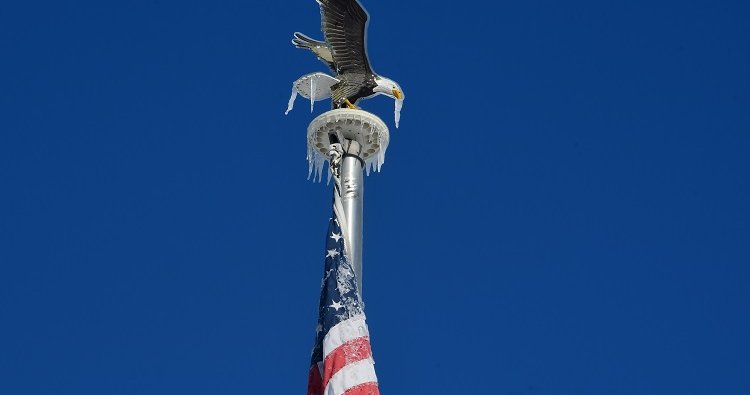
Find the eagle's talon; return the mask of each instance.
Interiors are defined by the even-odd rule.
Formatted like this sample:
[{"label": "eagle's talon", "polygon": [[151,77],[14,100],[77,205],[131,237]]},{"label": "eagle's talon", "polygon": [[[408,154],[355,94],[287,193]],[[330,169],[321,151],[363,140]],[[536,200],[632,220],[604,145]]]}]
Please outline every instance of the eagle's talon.
[{"label": "eagle's talon", "polygon": [[345,99],[345,103],[348,108],[351,109],[358,109],[358,107],[353,104],[347,99]]}]

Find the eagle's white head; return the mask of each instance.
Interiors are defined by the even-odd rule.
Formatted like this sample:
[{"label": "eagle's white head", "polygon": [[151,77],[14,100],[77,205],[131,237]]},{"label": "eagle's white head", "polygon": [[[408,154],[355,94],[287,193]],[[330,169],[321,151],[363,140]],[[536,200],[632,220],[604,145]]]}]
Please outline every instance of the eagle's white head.
[{"label": "eagle's white head", "polygon": [[375,81],[376,85],[374,89],[373,89],[376,94],[382,94],[393,98],[397,100],[403,100],[403,93],[399,85],[394,81],[390,79],[384,77],[376,76]]},{"label": "eagle's white head", "polygon": [[400,111],[403,104],[404,96],[403,92],[398,84],[392,80],[384,77],[376,76],[375,79],[376,87],[372,90],[377,94],[382,94],[395,99],[395,111],[394,109],[395,123],[396,127],[398,128],[400,117]]}]

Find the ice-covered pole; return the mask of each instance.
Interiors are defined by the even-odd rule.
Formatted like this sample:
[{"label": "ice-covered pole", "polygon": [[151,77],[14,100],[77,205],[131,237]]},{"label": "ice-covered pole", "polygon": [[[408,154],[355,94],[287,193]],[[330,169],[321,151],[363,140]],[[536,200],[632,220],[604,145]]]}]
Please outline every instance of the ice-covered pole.
[{"label": "ice-covered pole", "polygon": [[370,113],[361,110],[343,109],[335,109],[320,115],[308,126],[308,160],[310,164],[310,173],[317,179],[321,179],[324,162],[328,160],[332,176],[335,180],[334,195],[334,206],[344,238],[346,254],[351,263],[357,280],[359,296],[362,297],[362,289],[363,267],[362,263],[364,208],[363,202],[364,194],[364,174],[372,169],[379,170],[383,162],[389,139],[388,129],[382,120]]}]

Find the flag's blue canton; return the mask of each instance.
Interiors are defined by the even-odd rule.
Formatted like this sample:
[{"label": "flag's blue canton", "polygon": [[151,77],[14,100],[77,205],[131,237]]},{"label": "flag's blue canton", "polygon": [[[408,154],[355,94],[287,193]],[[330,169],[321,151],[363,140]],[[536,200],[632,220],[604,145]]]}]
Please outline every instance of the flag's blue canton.
[{"label": "flag's blue canton", "polygon": [[354,316],[363,314],[363,308],[358,296],[356,280],[351,264],[345,255],[344,240],[335,212],[329,223],[326,244],[325,269],[322,282],[319,309],[319,318],[318,322],[316,340],[312,355],[312,363],[314,364],[323,360],[323,340],[331,328],[340,322]]}]

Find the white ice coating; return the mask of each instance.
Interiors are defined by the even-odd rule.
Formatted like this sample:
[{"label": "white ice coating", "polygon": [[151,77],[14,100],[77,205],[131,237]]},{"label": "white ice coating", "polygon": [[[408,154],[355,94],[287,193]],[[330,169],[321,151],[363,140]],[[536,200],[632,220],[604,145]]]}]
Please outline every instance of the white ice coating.
[{"label": "white ice coating", "polygon": [[[293,87],[291,95],[285,115],[289,113],[294,108],[294,103],[298,94],[310,100],[310,108],[313,113],[315,102],[327,99],[331,97],[331,86],[339,82],[336,78],[321,72],[315,72],[301,77],[293,83]],[[401,99],[394,99],[394,120],[396,128],[399,128],[400,114],[403,104],[404,97],[402,92]]]},{"label": "white ice coating", "polygon": [[298,93],[297,89],[294,87],[293,87],[291,96],[288,102],[288,107],[286,111],[285,110],[285,115],[286,115],[293,109],[294,103]]},{"label": "white ice coating", "polygon": [[[363,157],[365,164],[365,171],[368,176],[371,171],[380,172],[389,143],[389,133],[387,127],[376,117],[377,123],[366,119],[375,115],[359,111],[365,114],[362,119],[352,118],[350,110],[332,110],[341,112],[328,115],[324,114],[325,119],[318,122],[319,118],[312,122],[318,128],[313,132],[308,131],[307,151],[308,169],[308,178],[318,182],[322,181],[322,175],[327,159],[328,129],[341,130],[359,122],[358,126],[362,132],[357,140],[363,147],[363,152],[369,155]],[[330,183],[330,171],[328,180]]]},{"label": "white ice coating", "polygon": [[358,282],[349,259],[344,258],[338,268],[336,275],[336,286],[338,291],[341,296],[341,304],[345,305],[345,308],[339,318],[343,320],[355,316],[364,314],[363,306],[356,291]]},{"label": "white ice coating", "polygon": [[[315,149],[315,147],[308,142],[308,150],[307,154],[308,166],[308,180],[312,176],[313,182],[320,182],[322,179],[322,175],[323,169],[327,160],[326,156],[321,153]],[[330,181],[330,176],[326,182],[329,183]]]},{"label": "white ice coating", "polygon": [[395,99],[394,118],[394,120],[396,128],[400,127],[399,126],[400,116],[401,109],[403,105],[403,98],[401,99]]},{"label": "white ice coating", "polygon": [[377,153],[377,155],[371,157],[365,160],[365,170],[367,175],[369,176],[371,169],[377,172],[381,172],[380,171],[385,159],[385,153],[387,149],[389,141],[389,136],[387,130],[378,130],[376,136],[376,140],[375,142],[380,148]]},{"label": "white ice coating", "polygon": [[310,78],[310,112],[312,113],[314,109],[315,95],[316,92],[315,83],[316,78]]},{"label": "white ice coating", "polygon": [[294,103],[298,94],[311,100],[311,113],[314,108],[314,102],[324,100],[331,97],[331,86],[339,81],[338,80],[322,72],[317,72],[305,75],[293,82],[293,87],[291,96],[288,103],[288,107],[285,113],[286,115],[293,109]]}]

